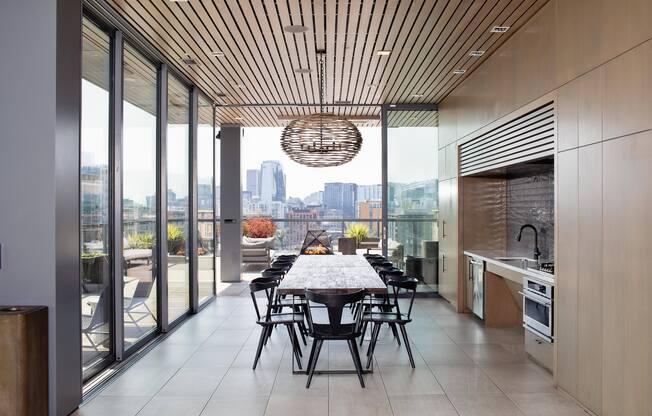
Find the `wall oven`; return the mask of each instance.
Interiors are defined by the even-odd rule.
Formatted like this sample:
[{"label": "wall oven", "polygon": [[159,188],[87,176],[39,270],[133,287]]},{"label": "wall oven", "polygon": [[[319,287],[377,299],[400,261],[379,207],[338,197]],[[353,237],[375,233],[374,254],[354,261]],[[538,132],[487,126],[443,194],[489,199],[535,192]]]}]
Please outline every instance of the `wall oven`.
[{"label": "wall oven", "polygon": [[542,282],[524,275],[523,280],[523,322],[524,328],[543,338],[550,342],[553,342],[553,285]]}]

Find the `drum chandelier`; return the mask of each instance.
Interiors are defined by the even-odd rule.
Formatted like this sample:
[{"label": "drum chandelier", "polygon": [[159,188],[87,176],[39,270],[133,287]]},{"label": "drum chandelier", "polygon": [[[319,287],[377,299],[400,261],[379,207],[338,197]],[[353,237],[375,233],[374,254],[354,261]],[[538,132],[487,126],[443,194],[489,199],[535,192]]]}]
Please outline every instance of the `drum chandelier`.
[{"label": "drum chandelier", "polygon": [[312,167],[328,167],[342,165],[352,160],[360,151],[362,144],[362,137],[356,126],[345,118],[331,113],[324,113],[325,76],[324,51],[318,51],[319,69],[320,109],[319,113],[313,114],[291,121],[284,129],[281,135],[281,146],[284,152],[295,162]]}]

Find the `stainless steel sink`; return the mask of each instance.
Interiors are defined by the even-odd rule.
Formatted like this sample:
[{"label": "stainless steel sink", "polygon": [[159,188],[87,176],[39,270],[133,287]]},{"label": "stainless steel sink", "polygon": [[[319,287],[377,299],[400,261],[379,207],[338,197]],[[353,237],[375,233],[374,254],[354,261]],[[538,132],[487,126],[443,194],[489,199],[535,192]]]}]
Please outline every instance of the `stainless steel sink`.
[{"label": "stainless steel sink", "polygon": [[503,257],[494,257],[495,260],[514,266],[519,267],[523,269],[527,269],[531,267],[529,266],[537,267],[537,261],[526,257],[512,257],[507,256]]}]

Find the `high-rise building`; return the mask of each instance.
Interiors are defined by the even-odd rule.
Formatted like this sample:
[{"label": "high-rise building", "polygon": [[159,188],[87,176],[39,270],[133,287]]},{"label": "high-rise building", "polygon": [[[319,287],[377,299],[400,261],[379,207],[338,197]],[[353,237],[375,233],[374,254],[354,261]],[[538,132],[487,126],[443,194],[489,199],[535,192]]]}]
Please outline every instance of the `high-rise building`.
[{"label": "high-rise building", "polygon": [[357,219],[369,219],[370,221],[366,224],[369,229],[369,236],[381,236],[381,230],[382,210],[382,200],[365,200],[357,203]]},{"label": "high-rise building", "polygon": [[356,212],[355,205],[357,198],[357,184],[351,183],[344,183],[337,182],[333,183],[326,183],[324,186],[324,204],[326,209],[331,210],[341,210],[343,218],[355,218]]},{"label": "high-rise building", "polygon": [[[300,248],[306,235],[308,229],[319,227],[318,223],[293,221],[288,223],[287,241],[286,243],[288,248]],[[300,219],[303,220],[317,220],[320,216],[319,211],[314,209],[295,209],[287,212],[287,218],[296,220]]]},{"label": "high-rise building", "polygon": [[260,189],[259,193],[261,201],[266,202],[279,201],[284,202],[286,198],[286,178],[281,164],[277,161],[269,160],[271,161],[262,161],[259,178]]},{"label": "high-rise building", "polygon": [[246,172],[246,191],[249,192],[251,197],[260,197],[260,169],[248,169]]},{"label": "high-rise building", "polygon": [[322,191],[316,191],[307,196],[303,199],[303,202],[308,206],[318,206],[323,205],[324,197],[324,192]]},{"label": "high-rise building", "polygon": [[382,184],[377,184],[373,185],[357,185],[357,197],[356,202],[365,201],[371,201],[382,200]]}]

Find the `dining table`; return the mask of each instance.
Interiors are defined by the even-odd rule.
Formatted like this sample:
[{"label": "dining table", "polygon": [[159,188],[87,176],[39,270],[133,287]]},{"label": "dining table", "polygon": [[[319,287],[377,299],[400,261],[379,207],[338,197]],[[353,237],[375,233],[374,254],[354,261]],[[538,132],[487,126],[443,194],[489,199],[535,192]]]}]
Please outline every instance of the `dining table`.
[{"label": "dining table", "polygon": [[[334,254],[330,255],[300,255],[294,263],[277,288],[277,294],[282,295],[303,296],[306,288],[316,292],[341,293],[364,289],[370,294],[384,294],[388,293],[386,284],[382,280],[374,269],[362,255],[347,255]],[[315,371],[315,374],[352,374],[356,371],[343,369],[333,370],[327,370]],[[292,373],[297,374],[306,374],[307,370],[297,370],[294,365],[296,361],[292,358]],[[363,373],[373,373],[373,362],[370,369],[363,369]]]},{"label": "dining table", "polygon": [[321,291],[334,292],[349,292],[353,290],[365,289],[370,294],[387,294],[387,288],[385,284],[367,260],[362,255],[344,255],[334,254],[332,255],[301,255],[294,263],[278,287],[277,292],[282,295],[303,295],[305,289],[309,289],[317,292]]}]

